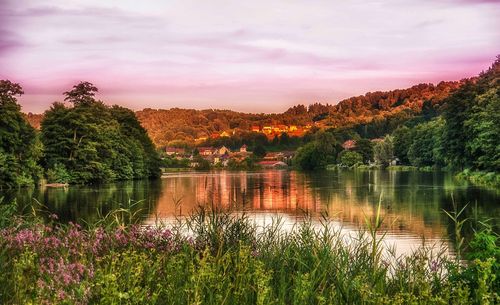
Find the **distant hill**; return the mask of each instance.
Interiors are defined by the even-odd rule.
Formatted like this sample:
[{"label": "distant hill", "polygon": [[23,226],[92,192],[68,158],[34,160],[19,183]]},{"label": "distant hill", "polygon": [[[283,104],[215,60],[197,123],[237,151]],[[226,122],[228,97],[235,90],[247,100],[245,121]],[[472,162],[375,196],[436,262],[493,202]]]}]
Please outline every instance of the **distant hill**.
[{"label": "distant hill", "polygon": [[[402,113],[409,118],[420,114],[423,108],[428,107],[439,110],[443,100],[462,85],[465,81],[450,81],[437,84],[421,84],[405,89],[400,89],[384,92],[379,91],[345,99],[334,105],[316,103],[308,106],[300,105],[293,106],[283,113],[277,114],[255,114],[213,109],[209,110],[201,110],[174,108],[170,109],[144,109],[136,112],[141,124],[145,127],[156,146],[166,146],[173,141],[193,143],[200,138],[209,138],[212,134],[226,131],[228,133],[247,132],[251,130],[253,126],[263,127],[283,124],[288,125],[304,126],[313,124],[320,128],[334,128],[369,122],[382,119]],[[43,115],[30,113],[25,116],[33,127],[39,128]]]}]

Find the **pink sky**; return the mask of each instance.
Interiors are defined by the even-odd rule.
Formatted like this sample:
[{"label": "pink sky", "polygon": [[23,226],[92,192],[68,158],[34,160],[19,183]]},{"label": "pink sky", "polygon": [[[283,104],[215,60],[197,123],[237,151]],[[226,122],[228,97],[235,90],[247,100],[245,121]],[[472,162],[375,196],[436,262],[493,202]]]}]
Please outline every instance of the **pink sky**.
[{"label": "pink sky", "polygon": [[444,0],[403,0],[379,1],[361,0],[245,1],[75,0],[0,0],[0,78],[21,83],[26,93],[20,100],[25,112],[43,112],[53,101],[62,100],[62,93],[81,80],[91,81],[100,89],[99,97],[110,104],[117,103],[134,109],[183,107],[190,108],[225,108],[249,112],[280,112],[297,103],[335,103],[344,98],[370,91],[403,88],[422,82],[437,82],[441,80],[456,80],[475,75],[489,66],[500,52],[500,1]]}]

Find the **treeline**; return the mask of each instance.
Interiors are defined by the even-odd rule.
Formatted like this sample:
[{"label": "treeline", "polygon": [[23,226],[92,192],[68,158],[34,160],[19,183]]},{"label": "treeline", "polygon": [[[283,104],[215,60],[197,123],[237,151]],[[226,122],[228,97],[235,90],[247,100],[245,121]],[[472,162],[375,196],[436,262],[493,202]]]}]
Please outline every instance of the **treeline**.
[{"label": "treeline", "polygon": [[58,102],[54,103],[50,109],[44,113],[40,133],[30,126],[21,112],[16,97],[23,94],[21,86],[3,79],[0,83],[0,187],[6,188],[21,186],[33,185],[45,177],[49,182],[60,183],[91,183],[120,180],[154,177],[159,175],[160,160],[154,145],[141,125],[133,111],[119,106],[108,107],[101,101],[95,99],[95,93],[99,90],[89,82],[82,82],[69,91],[64,93],[65,99],[71,106]]},{"label": "treeline", "polygon": [[[295,164],[302,169],[322,168],[329,164],[340,164],[349,166],[372,163],[382,166],[387,166],[392,164],[409,165],[417,167],[447,168],[454,170],[464,170],[500,173],[500,56],[490,68],[477,77],[463,82],[461,87],[438,104],[424,100],[421,113],[417,116],[408,115],[403,112],[382,120],[378,120],[365,124],[359,124],[352,127],[334,128],[318,133],[313,137],[313,141],[300,148],[295,159]],[[349,138],[357,142],[355,148],[345,150],[339,145]],[[367,140],[384,136],[384,138],[373,142]]]},{"label": "treeline", "polygon": [[[439,112],[446,98],[466,82],[466,80],[455,82],[441,82],[437,85],[429,84],[421,84],[405,89],[399,89],[385,92],[379,91],[373,92],[343,100],[335,105],[315,103],[308,106],[300,105],[293,106],[283,113],[271,114],[256,114],[214,109],[201,110],[176,108],[168,109],[145,109],[135,113],[157,147],[193,145],[196,139],[205,137],[209,139],[211,134],[230,130],[238,134],[248,133],[252,126],[264,126],[281,124],[302,126],[315,122],[321,128],[339,128],[347,126],[354,128],[363,137],[376,137],[388,133],[403,123],[420,116],[422,112],[430,114]],[[42,119],[42,115],[26,114],[33,127],[38,128]]]},{"label": "treeline", "polygon": [[201,110],[173,108],[168,110],[145,109],[136,113],[142,124],[147,130],[154,142],[158,146],[193,144],[196,138],[209,137],[212,133],[230,130],[243,134],[249,131],[253,125],[261,126],[277,124],[294,125],[300,126],[315,122],[322,128],[339,128],[344,126],[357,127],[361,133],[365,125],[368,131],[372,125],[374,130],[379,131],[378,124],[398,125],[419,115],[423,111],[433,111],[441,106],[444,99],[461,86],[466,80],[455,82],[442,82],[436,85],[430,84],[421,84],[405,89],[400,89],[384,92],[370,92],[365,95],[354,97],[341,101],[335,105],[315,103],[308,106],[300,105],[293,106],[283,113],[275,114],[259,114],[243,113],[226,110]]},{"label": "treeline", "polygon": [[422,123],[411,128],[404,126],[397,129],[393,134],[395,151],[396,156],[404,163],[416,166],[429,166],[446,167],[459,170],[468,169],[480,171],[500,172],[500,56],[486,72],[480,74],[479,78],[469,81],[455,93],[446,99],[442,115],[428,122]]}]

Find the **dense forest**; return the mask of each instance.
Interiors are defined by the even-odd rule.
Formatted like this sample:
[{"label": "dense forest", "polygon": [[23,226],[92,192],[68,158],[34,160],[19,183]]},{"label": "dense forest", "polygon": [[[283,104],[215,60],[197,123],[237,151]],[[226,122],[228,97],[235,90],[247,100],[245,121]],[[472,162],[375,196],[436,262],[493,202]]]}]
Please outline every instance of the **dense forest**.
[{"label": "dense forest", "polygon": [[64,93],[65,99],[71,106],[57,102],[45,113],[40,123],[40,132],[35,130],[21,113],[17,99],[23,92],[21,86],[3,79],[0,84],[0,187],[7,188],[32,185],[45,177],[49,182],[60,183],[87,183],[153,177],[160,175],[160,160],[155,147],[133,111],[119,106],[108,107],[101,101],[94,99],[97,88],[87,82],[82,82],[69,91]]},{"label": "dense forest", "polygon": [[[463,80],[455,82],[441,82],[437,85],[429,84],[421,84],[405,89],[401,89],[385,92],[370,92],[362,96],[353,97],[342,101],[335,105],[315,103],[308,106],[300,105],[293,106],[283,113],[275,114],[255,114],[213,109],[203,110],[173,108],[169,109],[145,109],[135,113],[157,147],[193,145],[196,138],[210,137],[211,133],[231,130],[235,135],[246,137],[252,126],[276,125],[280,124],[301,126],[313,123],[321,128],[355,127],[359,133],[369,137],[377,137],[384,134],[405,122],[418,116],[423,112],[430,113],[438,111],[447,97],[467,81]],[[39,128],[43,116],[30,113],[25,116],[34,128]]]},{"label": "dense forest", "polygon": [[[489,69],[475,78],[461,82],[461,87],[437,103],[424,101],[422,111],[417,115],[405,119],[401,117],[395,119],[391,116],[382,121],[354,125],[350,127],[332,128],[316,133],[310,142],[299,149],[295,159],[295,164],[302,169],[322,168],[329,164],[337,163],[348,166],[372,163],[385,167],[395,163],[402,165],[409,165],[419,168],[446,168],[458,171],[463,171],[463,175],[475,177],[473,173],[479,174],[486,183],[499,185],[500,156],[500,56]],[[356,144],[352,149],[345,149],[340,146],[346,139],[353,139]],[[375,136],[385,136],[377,141],[369,141]]]},{"label": "dense forest", "polygon": [[136,113],[138,117],[157,146],[176,145],[187,143],[193,143],[194,139],[202,137],[209,137],[211,133],[232,130],[237,134],[248,132],[252,126],[275,125],[279,124],[300,126],[315,122],[317,126],[328,128],[367,123],[386,121],[388,117],[399,122],[407,120],[419,114],[423,109],[438,108],[446,97],[462,85],[465,81],[458,82],[442,82],[437,85],[429,84],[420,84],[407,89],[400,89],[387,92],[374,92],[344,100],[335,105],[315,103],[308,106],[297,105],[280,114],[256,114],[242,113],[226,110],[200,110],[175,108],[168,110],[145,109]]},{"label": "dense forest", "polygon": [[[56,102],[44,115],[22,114],[15,98],[23,93],[19,85],[5,81],[1,82],[2,114],[0,162],[2,166],[1,185],[31,185],[43,176],[54,182],[87,182],[148,177],[158,175],[159,160],[155,150],[167,145],[180,146],[193,146],[196,138],[207,138],[201,144],[237,148],[246,143],[251,150],[263,151],[276,149],[293,150],[299,147],[295,159],[295,166],[304,169],[322,168],[329,164],[353,165],[359,163],[386,166],[394,164],[472,171],[495,172],[500,171],[500,151],[499,58],[493,65],[477,77],[454,82],[442,82],[438,84],[420,84],[407,89],[401,89],[385,92],[374,92],[344,100],[335,105],[313,104],[309,106],[297,105],[280,114],[253,114],[222,110],[199,110],[174,108],[169,110],[146,109],[136,112],[117,106],[110,107],[94,98],[97,89],[89,83],[81,83],[65,94],[65,99],[72,107]],[[290,137],[285,132],[270,139],[263,134],[250,131],[252,127],[276,124],[304,125],[315,123],[303,137]],[[211,132],[231,131],[228,137],[210,138]],[[354,149],[346,149],[341,145],[347,140],[357,141]]]}]

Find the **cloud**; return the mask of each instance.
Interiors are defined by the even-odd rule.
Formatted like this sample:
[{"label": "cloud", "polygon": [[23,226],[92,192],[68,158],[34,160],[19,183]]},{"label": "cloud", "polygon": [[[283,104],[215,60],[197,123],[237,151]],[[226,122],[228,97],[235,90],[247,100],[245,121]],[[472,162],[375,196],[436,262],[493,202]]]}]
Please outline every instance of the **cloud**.
[{"label": "cloud", "polygon": [[117,102],[125,100],[137,109],[148,103],[182,106],[186,103],[205,105],[209,103],[239,107],[238,101],[267,109],[299,100],[323,98],[331,103],[349,94],[361,94],[368,90],[387,89],[443,79],[458,79],[479,72],[493,60],[500,47],[500,5],[490,1],[451,0],[427,1],[408,0],[362,1],[316,1],[313,6],[309,1],[286,1],[269,3],[263,0],[243,2],[174,0],[170,1],[143,0],[140,4],[132,0],[83,1],[47,0],[43,5],[37,0],[2,0],[8,4],[0,8],[0,76],[16,79],[25,85],[25,102],[40,101],[47,104],[76,82],[86,80],[93,82],[101,89],[103,99]]}]

